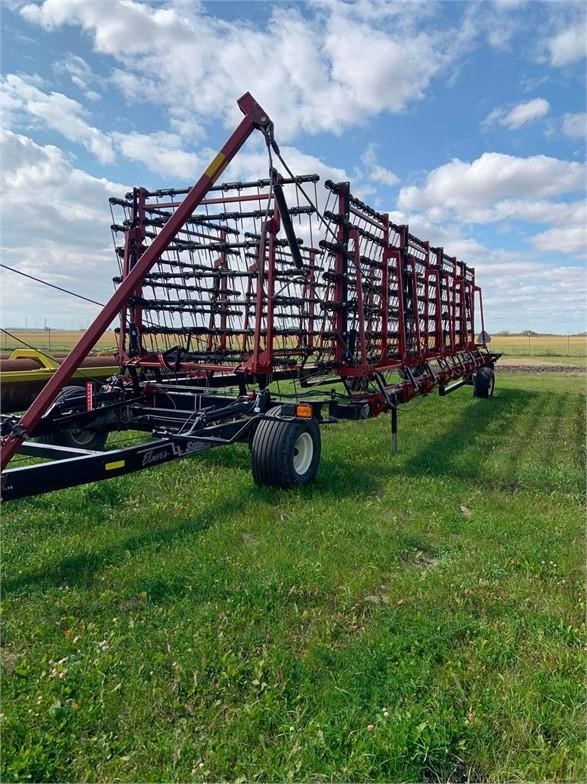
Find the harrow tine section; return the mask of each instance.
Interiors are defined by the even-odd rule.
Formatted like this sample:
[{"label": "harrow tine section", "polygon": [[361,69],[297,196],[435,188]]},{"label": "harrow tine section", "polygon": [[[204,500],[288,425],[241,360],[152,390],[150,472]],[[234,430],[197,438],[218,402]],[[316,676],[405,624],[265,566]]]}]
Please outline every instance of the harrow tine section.
[{"label": "harrow tine section", "polygon": [[[476,288],[473,270],[412,234],[407,226],[397,225],[353,195],[348,184],[326,181],[321,213],[317,192],[313,204],[302,187],[309,183],[317,188],[317,174],[284,177],[272,168],[271,178],[215,185],[215,196],[202,201],[142,283],[151,292],[128,300],[145,326],[150,345],[144,356],[127,353],[126,360],[152,367],[156,357],[169,348],[169,336],[186,337],[179,369],[194,373],[205,364],[207,375],[214,372],[215,357],[223,357],[217,372],[224,373],[228,356],[236,372],[270,378],[275,357],[306,373],[331,371],[340,376],[366,376],[405,365],[418,367],[435,357],[466,350],[475,345],[473,311]],[[144,243],[153,242],[177,204],[160,200],[183,195],[178,189],[145,192],[140,233]],[[127,235],[136,224],[130,193],[123,199],[111,199],[112,208],[122,208],[127,217],[112,228]],[[210,355],[189,345],[198,334]]]}]

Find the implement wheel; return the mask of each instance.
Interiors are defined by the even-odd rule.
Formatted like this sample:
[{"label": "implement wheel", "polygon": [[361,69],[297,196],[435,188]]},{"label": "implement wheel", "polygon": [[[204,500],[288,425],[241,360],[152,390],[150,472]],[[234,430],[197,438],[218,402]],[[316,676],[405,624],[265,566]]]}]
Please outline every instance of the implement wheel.
[{"label": "implement wheel", "polygon": [[477,370],[473,377],[473,396],[479,398],[489,398],[493,395],[495,383],[495,375],[493,370],[488,367],[484,367]]},{"label": "implement wheel", "polygon": [[251,452],[253,477],[256,483],[285,489],[308,484],[316,477],[320,458],[321,442],[319,426],[314,419],[302,420],[298,419],[287,421],[276,418],[260,421],[254,433]]},{"label": "implement wheel", "polygon": [[[84,430],[76,428],[72,428],[47,435],[38,437],[36,440],[43,443],[52,444],[60,446],[97,451],[103,450],[109,433],[105,430]],[[70,397],[77,395],[83,394],[83,388],[78,386],[71,385],[64,387],[58,396],[57,402],[61,402]]]}]

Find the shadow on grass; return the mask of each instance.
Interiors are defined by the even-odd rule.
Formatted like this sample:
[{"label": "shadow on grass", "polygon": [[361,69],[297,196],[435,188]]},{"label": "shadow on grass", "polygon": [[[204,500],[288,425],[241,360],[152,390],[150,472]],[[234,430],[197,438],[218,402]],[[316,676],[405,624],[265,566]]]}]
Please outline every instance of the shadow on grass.
[{"label": "shadow on grass", "polygon": [[[495,476],[491,477],[485,467],[488,455],[484,450],[489,440],[487,434],[491,429],[491,441],[497,449],[503,449],[503,466],[499,471],[505,482],[515,483],[515,467],[520,454],[531,448],[532,439],[544,415],[568,415],[575,404],[566,394],[543,395],[538,392],[505,388],[489,401],[479,400],[461,412],[441,434],[426,441],[424,447],[411,457],[402,452],[402,441],[409,439],[409,424],[402,430],[402,417],[400,408],[400,452],[391,464],[387,457],[389,452],[381,451],[381,460],[364,462],[363,446],[356,449],[353,460],[344,460],[337,456],[322,457],[320,470],[317,480],[302,490],[305,499],[320,498],[331,496],[335,499],[354,497],[370,497],[380,492],[391,479],[399,479],[403,476],[453,477],[458,479],[473,480],[481,485],[490,486],[495,480]],[[243,450],[238,454],[232,455],[228,464],[248,471],[250,467],[249,450]],[[544,460],[556,460],[556,416],[550,430],[552,446]],[[256,488],[257,500],[275,501],[275,489]],[[203,457],[212,464],[227,467],[223,454],[219,450]],[[582,410],[581,400],[577,399],[576,406]]]},{"label": "shadow on grass", "polygon": [[[353,462],[325,461],[317,487],[321,492],[336,495],[371,495],[378,492],[384,483],[404,477],[446,477],[474,482],[485,489],[515,490],[520,486],[517,477],[521,460],[528,457],[541,466],[555,466],[561,452],[558,442],[565,437],[560,424],[562,420],[583,415],[583,403],[579,396],[571,396],[561,393],[545,395],[532,391],[513,389],[505,389],[489,401],[480,400],[463,410],[441,434],[429,439],[417,453],[410,456],[402,455],[402,439],[409,439],[409,432],[402,433],[400,409],[400,451],[393,466],[385,458],[378,462],[370,461],[367,469],[363,464],[359,452]],[[488,465],[497,452],[500,466]],[[543,423],[546,416],[550,419],[546,429]],[[548,489],[541,478],[540,489]],[[328,482],[331,473],[335,482]]]},{"label": "shadow on grass", "polygon": [[53,566],[13,577],[5,577],[2,582],[2,592],[5,598],[22,590],[34,588],[40,590],[65,585],[83,587],[91,587],[97,577],[103,570],[119,563],[131,553],[136,552],[147,546],[171,544],[185,536],[201,535],[218,521],[242,511],[255,495],[252,487],[249,492],[241,493],[231,499],[224,498],[221,506],[206,510],[172,527],[156,528],[134,536],[116,541],[97,550],[85,551],[63,559]]},{"label": "shadow on grass", "polygon": [[[535,392],[506,388],[490,401],[478,401],[464,410],[445,432],[427,441],[420,451],[406,460],[400,453],[394,465],[383,459],[363,464],[359,450],[354,461],[330,459],[324,460],[321,473],[315,483],[296,492],[303,493],[305,503],[329,496],[335,499],[371,496],[381,491],[390,480],[401,480],[402,476],[448,477],[473,481],[484,488],[516,489],[516,465],[520,457],[537,446],[536,432],[543,416],[572,416],[576,405],[564,394],[545,395]],[[232,497],[223,496],[217,503],[172,527],[158,528],[115,542],[96,551],[85,552],[66,558],[49,568],[3,580],[3,589],[5,597],[31,587],[39,589],[63,585],[91,585],[98,573],[145,546],[157,544],[169,544],[188,535],[200,534],[217,522],[242,512],[247,506],[261,503],[278,506],[289,492],[254,486],[252,482],[247,489],[240,488]],[[248,449],[242,447],[224,455],[217,451],[203,456],[203,463],[250,471],[250,458]],[[532,458],[543,464],[554,459],[557,452],[557,430],[554,423],[549,425],[548,436],[553,443],[543,445],[540,453]],[[486,464],[490,453],[483,451],[490,440],[494,449],[504,449],[498,475],[489,471]],[[582,403],[579,398],[576,404],[582,413]]]},{"label": "shadow on grass", "polygon": [[569,445],[565,443],[566,418],[572,417],[576,409],[583,406],[580,397],[560,393],[542,394],[525,390],[505,389],[490,401],[478,401],[479,405],[470,406],[446,432],[428,443],[425,448],[403,465],[402,472],[411,475],[445,476],[474,482],[487,489],[516,490],[521,480],[524,485],[534,486],[543,491],[555,490],[559,487],[555,478],[551,484],[543,470],[534,478],[527,468],[532,465],[542,469],[556,466],[562,454],[569,452]]},{"label": "shadow on grass", "polygon": [[[536,392],[506,388],[490,400],[478,400],[461,414],[446,431],[429,441],[423,449],[403,464],[402,472],[410,475],[419,474],[434,476],[452,476],[462,479],[474,479],[482,482],[487,477],[484,468],[486,461],[487,432],[491,429],[494,433],[492,440],[497,448],[501,445],[507,450],[515,441],[512,458],[527,445],[527,441],[535,429],[542,414],[543,396]],[[462,458],[465,454],[469,458],[464,466]],[[519,429],[519,422],[523,420],[523,430]]]},{"label": "shadow on grass", "polygon": [[[367,496],[377,492],[386,467],[382,466],[380,478],[366,471],[364,467],[354,463],[350,464],[339,459],[327,458],[322,454],[318,479],[298,492],[302,492],[305,498],[327,494],[342,498],[352,496]],[[237,469],[247,473],[252,484],[250,450],[245,445],[234,445],[230,447],[216,449],[203,453],[197,458],[203,465],[223,469]],[[277,499],[291,492],[278,490],[271,488],[253,486],[254,500],[269,503],[275,505]],[[323,428],[322,440],[328,437],[333,427]],[[355,427],[361,427],[360,423],[354,423]]]}]

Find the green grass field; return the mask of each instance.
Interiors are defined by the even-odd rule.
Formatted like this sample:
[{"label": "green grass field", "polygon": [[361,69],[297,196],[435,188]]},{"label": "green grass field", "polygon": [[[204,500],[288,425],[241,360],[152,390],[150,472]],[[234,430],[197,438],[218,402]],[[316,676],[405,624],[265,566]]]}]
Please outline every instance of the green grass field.
[{"label": "green grass field", "polygon": [[303,491],[281,492],[253,486],[246,445],[222,450],[139,474],[7,505],[3,511],[3,582],[2,781],[515,781],[581,781],[585,780],[584,709],[584,457],[585,385],[582,377],[501,375],[492,401],[474,400],[466,390],[422,401],[400,412],[400,453],[389,454],[389,419],[324,428],[322,469],[315,484]]},{"label": "green grass field", "polygon": [[528,336],[517,335],[503,336],[494,336],[490,344],[490,350],[498,352],[502,352],[504,356],[525,359],[530,358],[534,361],[549,359],[566,364],[585,366],[587,359],[587,336],[583,335],[567,336],[558,335]]},{"label": "green grass field", "polygon": [[[68,352],[77,344],[83,333],[82,331],[56,330],[8,330],[12,334],[0,333],[0,348],[3,354],[23,347],[22,341],[39,350],[51,352]],[[116,351],[117,344],[115,332],[110,331],[104,333],[97,343],[95,351]]]}]

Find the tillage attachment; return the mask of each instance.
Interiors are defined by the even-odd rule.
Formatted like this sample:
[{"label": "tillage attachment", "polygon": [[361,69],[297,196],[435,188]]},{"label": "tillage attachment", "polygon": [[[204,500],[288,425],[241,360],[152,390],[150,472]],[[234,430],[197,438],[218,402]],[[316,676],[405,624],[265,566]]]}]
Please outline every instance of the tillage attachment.
[{"label": "tillage attachment", "polygon": [[[349,182],[319,182],[318,175],[292,173],[275,142],[272,121],[248,93],[237,102],[245,117],[191,189],[135,189],[110,201],[117,267],[115,292],[70,354],[63,360],[24,415],[2,417],[2,498],[7,500],[128,473],[219,446],[242,442],[250,446],[253,477],[257,483],[285,488],[303,485],[315,479],[320,461],[320,426],[346,419],[361,421],[390,410],[392,448],[397,449],[398,405],[437,389],[443,396],[468,383],[477,398],[493,395],[495,354],[488,352],[480,291],[472,268],[418,238],[354,196]],[[109,380],[88,381],[84,389],[69,382],[102,335],[117,320],[118,370]],[[259,179],[217,182],[253,131],[262,133],[269,163]],[[121,429],[140,434],[134,444],[108,449],[108,434]],[[482,340],[475,339],[475,312],[481,316]],[[14,456],[43,458],[44,462],[11,462]]]}]

